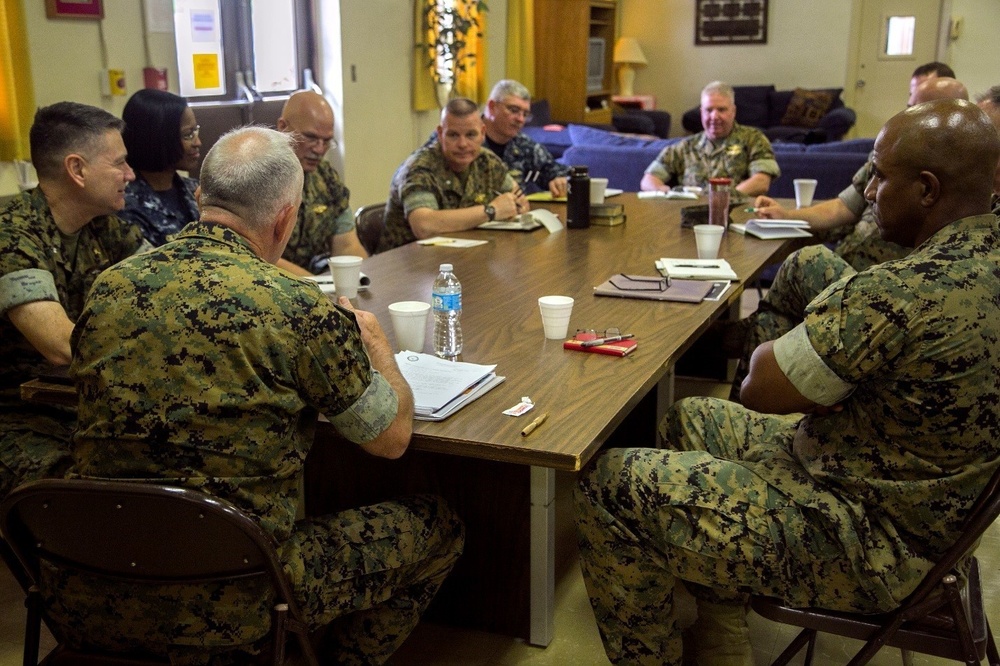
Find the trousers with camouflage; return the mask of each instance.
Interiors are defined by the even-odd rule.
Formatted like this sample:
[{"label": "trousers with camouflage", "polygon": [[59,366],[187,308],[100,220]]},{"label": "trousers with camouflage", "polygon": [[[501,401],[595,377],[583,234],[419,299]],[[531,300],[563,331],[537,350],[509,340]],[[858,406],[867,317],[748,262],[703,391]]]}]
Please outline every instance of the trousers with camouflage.
[{"label": "trousers with camouflage", "polygon": [[62,477],[71,462],[69,451],[69,438],[76,421],[75,413],[67,409],[32,406],[20,402],[0,406],[0,500],[21,483],[42,478]]},{"label": "trousers with camouflage", "polygon": [[[416,495],[296,522],[292,535],[278,549],[301,611],[314,632],[318,651],[325,664],[383,664],[408,636],[464,549],[464,525],[443,500],[429,495]],[[112,650],[136,649],[138,635],[145,649],[168,653],[173,664],[210,664],[249,663],[248,653],[258,652],[270,625],[270,600],[258,582],[223,583],[216,585],[134,585],[63,570],[43,569],[42,587],[48,613],[69,645],[90,645]],[[227,653],[235,643],[245,652]]]},{"label": "trousers with camouflage", "polygon": [[840,256],[824,245],[811,245],[796,251],[783,261],[768,291],[753,314],[735,323],[743,340],[743,350],[737,366],[729,399],[738,402],[740,387],[749,370],[749,360],[754,350],[762,343],[777,339],[794,328],[803,321],[806,306],[830,285],[842,278],[856,273],[855,269]]},{"label": "trousers with camouflage", "polygon": [[679,579],[699,601],[744,606],[750,593],[774,596],[802,606],[817,605],[834,609],[868,611],[880,610],[872,596],[865,593],[851,572],[855,570],[837,539],[837,527],[826,516],[802,504],[808,498],[798,498],[755,475],[751,461],[802,470],[789,453],[798,418],[757,414],[729,401],[691,397],[674,404],[659,427],[661,437],[669,449],[611,449],[599,457],[582,474],[575,497],[583,574],[609,659],[616,664],[681,664],[683,644],[673,605],[674,584]]}]

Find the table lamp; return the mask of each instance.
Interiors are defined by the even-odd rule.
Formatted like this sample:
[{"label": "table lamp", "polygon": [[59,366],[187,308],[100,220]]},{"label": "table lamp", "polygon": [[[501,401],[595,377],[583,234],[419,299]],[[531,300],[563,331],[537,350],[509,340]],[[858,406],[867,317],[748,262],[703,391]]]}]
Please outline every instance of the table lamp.
[{"label": "table lamp", "polygon": [[618,73],[618,78],[621,96],[630,96],[634,95],[633,86],[635,75],[635,66],[643,66],[647,64],[647,60],[641,48],[635,38],[625,37],[620,37],[615,44],[613,59],[614,63],[619,66]]}]

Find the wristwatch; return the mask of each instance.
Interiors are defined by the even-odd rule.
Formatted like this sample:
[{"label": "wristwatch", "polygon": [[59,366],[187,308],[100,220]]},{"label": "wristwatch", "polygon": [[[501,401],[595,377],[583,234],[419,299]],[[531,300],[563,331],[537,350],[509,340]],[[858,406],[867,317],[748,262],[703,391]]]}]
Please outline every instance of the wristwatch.
[{"label": "wristwatch", "polygon": [[496,212],[494,207],[489,204],[484,205],[485,213],[487,216],[489,221],[495,221]]}]

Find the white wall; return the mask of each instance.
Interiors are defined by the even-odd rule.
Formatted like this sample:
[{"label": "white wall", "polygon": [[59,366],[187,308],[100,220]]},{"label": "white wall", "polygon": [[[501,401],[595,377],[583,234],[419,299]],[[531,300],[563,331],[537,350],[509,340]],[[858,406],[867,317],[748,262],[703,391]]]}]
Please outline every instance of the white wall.
[{"label": "white wall", "polygon": [[973,96],[984,92],[993,85],[1000,85],[1000,47],[997,43],[997,30],[1000,25],[1000,0],[951,0],[951,17],[963,17],[963,27],[957,40],[951,41],[948,50],[947,61],[955,71],[957,77],[966,85]]},{"label": "white wall", "polygon": [[684,111],[698,105],[700,89],[707,83],[718,79],[734,85],[775,84],[780,90],[796,87],[844,87],[851,16],[851,2],[825,0],[771,0],[769,4],[768,40],[766,45],[694,46],[695,4],[689,0],[621,0],[621,34],[638,40],[649,62],[648,66],[637,70],[635,89],[637,93],[656,95],[658,108],[671,112],[673,135],[684,134],[680,121]]}]

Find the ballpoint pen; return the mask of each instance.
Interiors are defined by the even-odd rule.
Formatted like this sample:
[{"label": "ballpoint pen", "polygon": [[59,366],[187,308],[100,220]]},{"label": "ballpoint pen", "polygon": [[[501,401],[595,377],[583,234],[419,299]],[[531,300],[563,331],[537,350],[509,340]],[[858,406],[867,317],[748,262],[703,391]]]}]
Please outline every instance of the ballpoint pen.
[{"label": "ballpoint pen", "polygon": [[722,267],[720,265],[708,264],[673,264],[668,267],[673,268],[693,268],[714,269],[718,269]]},{"label": "ballpoint pen", "polygon": [[581,347],[586,348],[633,338],[635,334],[628,333],[624,334],[591,340],[588,340],[581,343]]},{"label": "ballpoint pen", "polygon": [[547,412],[540,415],[530,423],[521,431],[521,435],[525,437],[529,435],[539,426],[544,423],[548,416]]}]

